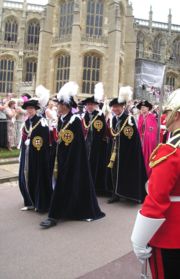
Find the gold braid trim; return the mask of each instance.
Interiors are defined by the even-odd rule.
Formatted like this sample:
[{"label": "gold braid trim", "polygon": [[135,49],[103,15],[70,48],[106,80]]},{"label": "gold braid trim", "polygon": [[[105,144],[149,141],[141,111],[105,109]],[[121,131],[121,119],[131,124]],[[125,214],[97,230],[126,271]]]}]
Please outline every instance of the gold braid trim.
[{"label": "gold braid trim", "polygon": [[150,156],[149,161],[151,161],[151,160],[155,154],[157,150],[158,150],[160,146],[165,145],[161,143],[159,144],[158,145],[152,152]]},{"label": "gold braid trim", "polygon": [[91,122],[87,125],[86,125],[84,117],[83,120],[83,124],[86,129],[89,129],[91,125],[92,125],[99,115],[99,113],[91,120],[93,121],[89,121]]},{"label": "gold braid trim", "polygon": [[127,123],[129,117],[127,117],[127,118],[123,124],[123,125],[119,131],[117,132],[115,132],[111,127],[110,130],[111,134],[113,137],[117,137],[122,131]]},{"label": "gold braid trim", "polygon": [[180,128],[176,129],[175,132],[174,130],[172,134],[173,136],[176,132],[180,131]]},{"label": "gold braid trim", "polygon": [[170,156],[176,152],[177,150],[177,148],[174,149],[176,150],[172,150],[174,151],[169,154],[160,158],[157,160],[149,163],[149,165],[152,169],[154,167],[161,162],[165,160]]}]

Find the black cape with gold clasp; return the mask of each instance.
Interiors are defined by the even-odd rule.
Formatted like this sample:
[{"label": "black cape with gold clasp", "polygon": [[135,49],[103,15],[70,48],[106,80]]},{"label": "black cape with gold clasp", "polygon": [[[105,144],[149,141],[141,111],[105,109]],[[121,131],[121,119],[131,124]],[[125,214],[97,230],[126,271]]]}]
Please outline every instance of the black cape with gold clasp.
[{"label": "black cape with gold clasp", "polygon": [[[115,138],[117,146],[116,155],[116,159],[113,168],[108,172],[111,172],[111,180],[112,184],[108,185],[109,188],[114,190],[115,194],[121,197],[136,201],[140,203],[144,200],[146,194],[145,189],[145,185],[147,178],[144,161],[140,139],[138,131],[133,117],[131,117],[132,126],[127,121],[124,127],[119,135]],[[112,125],[114,131],[120,130],[123,125],[129,116],[125,111],[118,121],[118,125],[115,115],[113,118]],[[112,138],[109,145],[112,145],[113,140]],[[111,155],[109,154],[109,160]]]},{"label": "black cape with gold clasp", "polygon": [[63,120],[59,119],[58,128],[59,126],[59,140],[57,152],[58,170],[56,183],[52,198],[49,214],[49,218],[62,219],[75,219],[73,220],[91,219],[95,220],[104,217],[104,213],[102,213],[98,205],[97,199],[95,193],[94,185],[92,180],[86,149],[82,127],[80,119],[77,116],[71,124],[67,125],[72,115],[70,112]]},{"label": "black cape with gold clasp", "polygon": [[[31,120],[33,128],[39,121],[39,125],[34,129],[28,138],[27,130],[28,132],[30,125],[29,119],[25,121],[26,130],[24,127],[22,133],[21,154],[20,158],[19,179],[19,185],[21,193],[24,199],[24,206],[33,206],[40,212],[47,212],[49,209],[52,191],[50,174],[49,161],[50,156],[49,149],[49,130],[48,126],[42,126],[40,121],[42,117],[35,115]],[[29,144],[28,146],[24,143],[29,139]],[[27,171],[25,175],[25,164],[27,164]],[[27,153],[27,148],[30,150]]]},{"label": "black cape with gold clasp", "polygon": [[[88,156],[89,162],[90,162],[91,172],[96,191],[98,193],[104,193],[105,191],[105,184],[106,162],[106,149],[107,145],[106,134],[106,123],[105,118],[103,114],[98,115],[99,112],[95,110],[92,114],[93,114],[93,119],[91,120],[92,122],[94,118],[96,118],[94,122],[92,124],[87,131],[85,129],[85,139]],[[84,116],[84,120],[83,120],[87,126],[90,124],[90,119],[89,114],[87,111]]]}]

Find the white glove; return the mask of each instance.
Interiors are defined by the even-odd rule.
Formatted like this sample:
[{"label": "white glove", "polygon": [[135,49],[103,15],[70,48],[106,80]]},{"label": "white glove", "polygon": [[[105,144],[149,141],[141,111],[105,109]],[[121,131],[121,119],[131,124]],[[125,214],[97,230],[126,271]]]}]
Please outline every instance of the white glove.
[{"label": "white glove", "polygon": [[134,251],[137,257],[142,263],[151,256],[151,254],[152,248],[148,246],[148,244],[151,239],[156,232],[165,220],[165,218],[160,219],[156,219],[145,216],[144,216],[139,212],[138,212],[133,230],[131,237],[131,239]]},{"label": "white glove", "polygon": [[151,257],[152,253],[150,252],[152,252],[152,248],[147,246],[148,247],[144,247],[138,246],[137,245],[133,243],[133,249],[136,256],[141,263],[144,263],[145,260]]}]

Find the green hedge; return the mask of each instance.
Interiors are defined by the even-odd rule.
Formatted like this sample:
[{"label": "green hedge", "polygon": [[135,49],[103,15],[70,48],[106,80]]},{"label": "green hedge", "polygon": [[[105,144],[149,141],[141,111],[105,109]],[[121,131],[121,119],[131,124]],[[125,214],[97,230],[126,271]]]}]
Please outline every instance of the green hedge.
[{"label": "green hedge", "polygon": [[17,157],[19,156],[20,150],[18,149],[14,149],[11,151],[7,150],[9,149],[0,148],[0,159],[8,158],[12,158]]}]

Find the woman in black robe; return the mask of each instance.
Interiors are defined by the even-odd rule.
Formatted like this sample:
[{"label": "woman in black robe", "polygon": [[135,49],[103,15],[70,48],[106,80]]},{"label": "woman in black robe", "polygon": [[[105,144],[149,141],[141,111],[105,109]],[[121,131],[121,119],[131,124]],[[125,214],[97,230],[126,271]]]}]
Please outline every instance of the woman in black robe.
[{"label": "woman in black robe", "polygon": [[20,157],[19,180],[19,184],[20,190],[24,200],[24,207],[20,210],[25,210],[34,209],[39,212],[47,212],[49,209],[52,191],[50,172],[49,161],[50,163],[49,140],[49,129],[45,119],[39,116],[37,116],[36,111],[40,108],[37,100],[31,99],[24,103],[22,107],[27,110],[28,118],[25,122],[24,126],[22,130],[21,153]]}]

